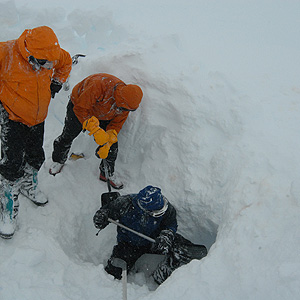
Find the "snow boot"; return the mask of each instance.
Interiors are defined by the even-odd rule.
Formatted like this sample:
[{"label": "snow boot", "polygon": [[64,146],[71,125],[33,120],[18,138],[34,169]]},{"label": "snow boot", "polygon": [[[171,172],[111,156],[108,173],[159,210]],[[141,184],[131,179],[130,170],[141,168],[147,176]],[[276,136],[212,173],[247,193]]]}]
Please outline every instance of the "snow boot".
[{"label": "snow boot", "polygon": [[[180,266],[191,261],[191,259],[187,260],[183,260],[183,259],[181,255],[177,255],[182,252],[182,250],[181,252],[182,247],[175,244],[170,253],[167,254],[165,258],[162,262],[160,262],[158,266],[151,275],[155,282],[160,285],[162,283],[172,274],[172,272]],[[178,236],[178,234],[175,235]]]},{"label": "snow boot", "polygon": [[18,199],[19,191],[18,185],[16,182],[12,182],[5,179],[0,175],[0,181],[1,179],[0,186],[0,237],[5,238],[3,239],[8,239],[12,238],[15,232],[17,225],[17,217],[19,209],[19,203]]},{"label": "snow boot", "polygon": [[[117,178],[115,175],[116,174],[111,174],[113,175],[109,176],[109,182],[112,188],[113,187],[115,189],[122,189],[124,187],[123,183],[119,180]],[[99,180],[100,179],[102,181],[107,182],[107,179],[104,173],[100,172]]]},{"label": "snow boot", "polygon": [[43,206],[48,203],[48,200],[44,194],[42,193],[38,187],[38,170],[34,168],[27,164],[26,165],[23,171],[25,171],[24,175],[21,179],[20,193],[26,197],[38,206]]},{"label": "snow boot", "polygon": [[176,269],[183,265],[187,264],[194,259],[200,260],[207,255],[207,248],[203,245],[194,244],[190,241],[181,235],[176,232],[175,238],[172,249],[167,255],[163,261],[159,264],[157,268],[152,274],[153,280],[158,284],[163,283],[172,273]]},{"label": "snow boot", "polygon": [[57,162],[53,162],[50,167],[49,169],[49,173],[54,176],[62,171],[62,169],[64,166],[65,165]]},{"label": "snow boot", "polygon": [[176,268],[173,266],[172,265],[172,258],[171,256],[167,256],[158,266],[151,275],[155,282],[159,285],[163,283],[172,273]]}]

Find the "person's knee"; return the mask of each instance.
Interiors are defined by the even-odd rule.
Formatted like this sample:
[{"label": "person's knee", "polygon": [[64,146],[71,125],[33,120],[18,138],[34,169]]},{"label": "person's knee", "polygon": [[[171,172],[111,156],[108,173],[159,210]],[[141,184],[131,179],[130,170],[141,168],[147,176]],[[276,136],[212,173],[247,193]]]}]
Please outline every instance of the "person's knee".
[{"label": "person's knee", "polygon": [[122,276],[122,269],[114,266],[111,264],[111,260],[109,260],[106,267],[105,266],[105,271],[109,274],[113,276],[114,276],[115,279],[121,280]]}]

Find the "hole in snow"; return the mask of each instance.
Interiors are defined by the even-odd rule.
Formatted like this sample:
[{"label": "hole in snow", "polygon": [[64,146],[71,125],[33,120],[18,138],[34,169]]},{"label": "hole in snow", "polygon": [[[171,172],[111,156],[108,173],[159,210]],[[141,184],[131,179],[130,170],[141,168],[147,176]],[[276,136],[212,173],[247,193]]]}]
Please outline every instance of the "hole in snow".
[{"label": "hole in snow", "polygon": [[[92,221],[93,213],[83,214],[78,212],[78,215],[73,217],[69,222],[65,220],[61,221],[60,232],[58,240],[63,250],[68,257],[77,264],[88,263],[99,267],[99,272],[105,272],[100,265],[105,265],[111,254],[116,241],[116,225],[110,224],[96,236],[97,231],[94,226]],[[153,280],[151,275],[158,265],[165,257],[161,255],[145,254],[137,260],[133,269],[128,275],[128,283],[133,283],[141,287],[147,287],[149,291],[153,291],[159,286]],[[194,222],[189,219],[185,226],[181,226],[179,233],[180,233],[193,242],[203,244],[209,249],[211,245],[215,242],[217,226],[209,220],[205,220],[210,227],[199,226],[199,222]]]},{"label": "hole in snow", "polygon": [[[243,155],[236,147],[236,142],[242,132],[242,127],[236,107],[237,98],[234,94],[231,87],[221,74],[213,73],[208,79],[207,86],[201,95],[195,95],[174,86],[169,86],[166,92],[159,82],[152,78],[153,87],[152,92],[154,96],[151,100],[152,106],[147,106],[147,102],[127,121],[122,132],[118,138],[123,147],[118,157],[119,161],[118,170],[120,174],[124,174],[131,182],[148,185],[161,186],[164,194],[177,209],[178,222],[179,226],[178,232],[188,239],[197,244],[203,244],[209,249],[216,240],[218,227],[221,222],[228,203],[233,194],[243,161]],[[61,228],[60,242],[63,249],[70,258],[97,265],[106,263],[116,242],[116,226],[111,224],[97,236],[92,222],[92,218],[95,211],[91,211],[87,208],[80,207],[81,212],[68,223],[65,219]],[[185,99],[185,101],[173,103],[173,99]],[[129,181],[127,189],[136,188]],[[161,106],[161,99],[164,99],[165,105]],[[79,203],[88,207],[89,203]],[[87,145],[87,149],[93,148]]]},{"label": "hole in snow", "polygon": [[[116,243],[116,225],[110,224],[96,235],[98,231],[94,226],[92,220],[94,212],[87,214],[79,214],[68,222],[65,220],[61,221],[60,232],[58,240],[63,250],[70,258],[72,260],[83,262],[91,263],[95,265],[105,264],[112,252],[113,247]],[[189,220],[185,225],[181,224],[178,232],[195,243],[204,244],[209,249],[211,245],[215,242],[217,227],[211,220],[205,220],[206,226],[201,226],[199,220]],[[136,263],[136,270],[148,274],[157,264],[161,259],[161,257],[156,255],[145,255]],[[203,218],[200,222],[203,223]]]}]

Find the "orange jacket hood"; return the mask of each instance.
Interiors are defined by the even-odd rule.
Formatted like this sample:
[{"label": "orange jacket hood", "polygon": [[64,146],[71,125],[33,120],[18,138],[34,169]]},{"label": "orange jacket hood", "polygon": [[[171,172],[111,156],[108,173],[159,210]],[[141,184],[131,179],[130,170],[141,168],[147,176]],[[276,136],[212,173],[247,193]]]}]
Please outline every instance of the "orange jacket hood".
[{"label": "orange jacket hood", "polygon": [[140,87],[136,85],[130,84],[128,85],[118,85],[115,90],[114,95],[117,106],[131,110],[135,110],[138,108],[143,96],[143,93]]},{"label": "orange jacket hood", "polygon": [[45,59],[49,61],[57,61],[60,57],[60,48],[58,40],[55,34],[52,29],[46,26],[43,26],[31,29],[26,29],[21,35],[18,39],[18,44],[21,54],[27,61],[29,56],[33,56],[37,59]]}]

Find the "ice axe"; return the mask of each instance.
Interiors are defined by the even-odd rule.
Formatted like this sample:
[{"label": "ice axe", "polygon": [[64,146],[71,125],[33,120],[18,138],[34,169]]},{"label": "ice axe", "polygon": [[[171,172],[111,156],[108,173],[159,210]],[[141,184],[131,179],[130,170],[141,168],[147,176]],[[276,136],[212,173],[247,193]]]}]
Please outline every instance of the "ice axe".
[{"label": "ice axe", "polygon": [[73,56],[72,57],[72,64],[75,65],[78,63],[79,59],[79,57],[84,57],[87,55],[81,54],[77,54]]},{"label": "ice axe", "polygon": [[[78,63],[79,59],[79,57],[84,57],[87,55],[83,54],[74,54],[76,55],[72,56],[72,65],[76,65]],[[66,81],[63,85],[63,89],[66,91],[68,91],[70,88],[69,80],[70,76],[69,76]]]}]

